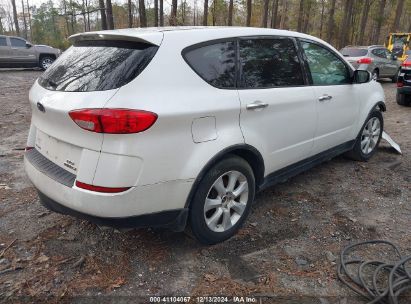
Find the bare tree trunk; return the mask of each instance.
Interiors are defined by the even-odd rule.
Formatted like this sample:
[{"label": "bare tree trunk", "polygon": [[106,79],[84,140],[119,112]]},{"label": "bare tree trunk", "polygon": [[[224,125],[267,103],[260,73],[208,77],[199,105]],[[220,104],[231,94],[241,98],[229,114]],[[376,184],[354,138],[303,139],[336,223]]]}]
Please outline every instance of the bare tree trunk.
[{"label": "bare tree trunk", "polygon": [[364,41],[364,34],[368,19],[369,12],[370,8],[370,0],[365,0],[362,11],[361,15],[362,15],[360,24],[358,42],[356,42],[360,45],[363,45]]},{"label": "bare tree trunk", "polygon": [[251,24],[251,20],[252,10],[252,0],[247,0],[247,10],[246,25],[248,28]]},{"label": "bare tree trunk", "polygon": [[31,18],[31,14],[30,9],[29,2],[30,1],[26,0],[27,9],[29,22],[30,34],[30,40],[34,39],[33,38],[32,25]]},{"label": "bare tree trunk", "polygon": [[24,30],[25,28],[24,34],[24,38],[27,39],[27,34],[28,32],[26,19],[25,12],[24,0],[22,0],[22,10],[24,25]]},{"label": "bare tree trunk", "polygon": [[145,0],[139,0],[139,11],[140,23],[140,27],[147,27],[146,11],[145,4]]},{"label": "bare tree trunk", "polygon": [[213,0],[212,9],[212,25],[215,26],[216,24],[216,17],[215,4],[216,0]]},{"label": "bare tree trunk", "polygon": [[204,6],[203,21],[203,26],[207,26],[208,22],[208,0],[204,0]]},{"label": "bare tree trunk", "polygon": [[399,28],[400,20],[402,15],[404,4],[404,0],[398,0],[396,10],[395,16],[391,30],[391,32],[397,32]]},{"label": "bare tree trunk", "polygon": [[353,4],[353,0],[346,0],[344,8],[344,14],[342,22],[340,34],[339,43],[337,43],[338,49],[347,45],[349,29],[350,25],[350,19],[352,12]]},{"label": "bare tree trunk", "polygon": [[128,27],[131,28],[133,27],[133,22],[132,5],[132,1],[130,0],[128,0]]},{"label": "bare tree trunk", "polygon": [[315,20],[316,9],[315,11],[314,9],[312,13],[311,12],[311,0],[310,2],[309,0],[308,5],[305,10],[305,14],[303,14],[304,18],[304,22],[302,27],[302,31],[305,33],[308,33],[309,31],[309,21],[310,17]]},{"label": "bare tree trunk", "polygon": [[303,23],[303,19],[304,15],[303,16],[304,10],[304,0],[300,0],[299,6],[298,19],[297,28],[297,32],[301,32],[302,30]]},{"label": "bare tree trunk", "polygon": [[85,4],[85,0],[83,0],[82,3],[82,11],[81,13],[83,17],[84,27],[84,32],[87,32],[87,26],[86,15]]},{"label": "bare tree trunk", "polygon": [[2,17],[0,15],[0,34],[3,34],[4,30],[2,21]]},{"label": "bare tree trunk", "polygon": [[154,0],[154,26],[157,27],[158,27],[159,20],[158,9],[158,0]]},{"label": "bare tree trunk", "polygon": [[177,24],[177,0],[172,0],[172,4],[170,17],[169,22],[170,26],[176,26]]},{"label": "bare tree trunk", "polygon": [[186,17],[186,0],[182,0],[181,7],[182,24],[183,25],[185,25]]},{"label": "bare tree trunk", "polygon": [[278,10],[279,4],[279,0],[273,0],[272,10],[271,21],[271,28],[276,28],[277,24]]},{"label": "bare tree trunk", "polygon": [[269,4],[269,0],[264,0],[263,5],[264,3],[263,7],[261,23],[261,27],[265,28],[267,27],[268,19]]},{"label": "bare tree trunk", "polygon": [[228,17],[228,26],[232,26],[233,22],[232,23],[233,19],[233,13],[234,3],[233,5],[234,0],[230,0],[229,2]]},{"label": "bare tree trunk", "polygon": [[373,41],[375,41],[375,43],[378,43],[379,41],[380,34],[382,25],[384,18],[384,11],[386,4],[386,0],[380,0],[380,3],[378,11],[378,16],[374,34]]},{"label": "bare tree trunk", "polygon": [[16,33],[19,37],[20,33],[20,31],[18,21],[16,6],[15,0],[11,0],[12,5],[13,9],[13,15],[14,23],[16,31]]},{"label": "bare tree trunk", "polygon": [[282,11],[280,23],[280,29],[285,29],[286,25],[286,21],[288,8],[288,4],[287,0],[282,0]]},{"label": "bare tree trunk", "polygon": [[106,0],[106,11],[107,25],[107,29],[114,29],[114,22],[112,8],[112,4],[111,0]]},{"label": "bare tree trunk", "polygon": [[107,20],[105,6],[104,0],[99,0],[99,6],[101,18],[101,22],[102,30],[106,30],[108,29],[107,24]]},{"label": "bare tree trunk", "polygon": [[87,23],[88,31],[92,30],[91,29],[90,24],[90,17],[89,6],[90,2],[87,0],[85,0],[87,15]]},{"label": "bare tree trunk", "polygon": [[164,26],[164,15],[163,4],[163,0],[159,0],[160,4],[159,2],[160,10],[159,14],[160,20],[160,26]]},{"label": "bare tree trunk", "polygon": [[334,31],[334,18],[335,10],[336,0],[331,0],[331,7],[329,13],[328,23],[327,30],[327,42],[331,43],[331,41],[332,35]]},{"label": "bare tree trunk", "polygon": [[320,26],[320,30],[319,35],[321,39],[322,37],[323,30],[324,18],[325,4],[325,0],[321,0],[321,11]]}]

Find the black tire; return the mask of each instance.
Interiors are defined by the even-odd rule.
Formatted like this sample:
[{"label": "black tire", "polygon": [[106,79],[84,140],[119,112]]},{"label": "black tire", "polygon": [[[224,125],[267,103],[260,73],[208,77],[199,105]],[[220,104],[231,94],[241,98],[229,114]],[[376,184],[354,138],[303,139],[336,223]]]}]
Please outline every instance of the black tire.
[{"label": "black tire", "polygon": [[378,80],[379,76],[379,71],[376,69],[374,69],[371,74],[371,78],[376,81]]},{"label": "black tire", "polygon": [[406,94],[401,94],[397,92],[396,96],[396,100],[398,105],[406,106],[410,106],[411,104],[410,96],[404,95]]},{"label": "black tire", "polygon": [[[190,205],[189,220],[192,235],[201,243],[209,245],[215,244],[223,241],[233,236],[243,224],[247,217],[250,211],[251,205],[254,199],[255,193],[255,180],[252,168],[250,166],[245,160],[237,156],[230,155],[213,166],[206,174],[199,183]],[[212,192],[214,183],[222,176],[231,171],[237,171],[241,173],[248,183],[248,198],[246,195],[246,205],[243,212],[234,225],[226,230],[221,232],[214,231],[207,225],[206,221],[204,208],[206,203],[206,200]],[[213,212],[212,208],[209,212]],[[228,212],[232,212],[230,208]],[[223,183],[229,183],[227,181]]]},{"label": "black tire", "polygon": [[[357,137],[356,141],[352,150],[347,153],[346,152],[346,156],[354,160],[361,161],[368,161],[375,153],[381,140],[384,124],[382,113],[378,110],[374,109],[369,115],[363,125]],[[373,118],[377,118],[379,120],[380,124],[380,134],[379,134],[377,142],[374,148],[368,153],[364,153],[362,149],[361,148],[361,142],[363,138],[363,132],[366,127],[368,122]]]},{"label": "black tire", "polygon": [[39,61],[39,66],[42,70],[46,70],[55,60],[55,58],[51,56],[42,56]]}]

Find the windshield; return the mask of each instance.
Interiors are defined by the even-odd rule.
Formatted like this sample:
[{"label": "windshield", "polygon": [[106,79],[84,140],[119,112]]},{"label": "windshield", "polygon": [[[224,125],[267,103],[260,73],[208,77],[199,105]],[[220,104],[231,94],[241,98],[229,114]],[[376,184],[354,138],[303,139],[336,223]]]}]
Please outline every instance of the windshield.
[{"label": "windshield", "polygon": [[343,56],[348,57],[359,57],[366,56],[368,52],[368,50],[367,49],[357,48],[345,48],[340,51],[341,52]]},{"label": "windshield", "polygon": [[114,89],[118,88],[128,83],[141,73],[153,57],[158,47],[143,43],[123,41],[83,41],[77,43],[62,54],[45,72],[39,79],[39,84],[45,88],[50,90],[76,92],[99,91]]}]

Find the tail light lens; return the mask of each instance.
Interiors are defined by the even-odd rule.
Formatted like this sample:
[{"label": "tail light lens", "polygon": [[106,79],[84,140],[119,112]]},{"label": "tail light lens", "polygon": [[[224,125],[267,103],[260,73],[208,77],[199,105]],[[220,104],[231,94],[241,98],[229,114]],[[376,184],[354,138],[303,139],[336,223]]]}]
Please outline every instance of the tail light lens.
[{"label": "tail light lens", "polygon": [[405,61],[400,65],[403,67],[411,67],[411,61]]},{"label": "tail light lens", "polygon": [[88,184],[77,181],[76,180],[76,185],[77,187],[91,191],[105,193],[116,193],[123,192],[131,188],[129,187],[116,187],[116,188],[97,186]]},{"label": "tail light lens", "polygon": [[158,116],[154,113],[140,110],[122,109],[82,109],[69,112],[69,115],[74,122],[80,127],[91,132],[115,134],[121,134],[138,133],[149,129],[156,121]]},{"label": "tail light lens", "polygon": [[404,86],[403,82],[397,82],[397,87],[403,87]]},{"label": "tail light lens", "polygon": [[371,64],[372,62],[372,58],[366,57],[364,58],[360,58],[362,59],[357,60],[357,63],[362,64]]}]

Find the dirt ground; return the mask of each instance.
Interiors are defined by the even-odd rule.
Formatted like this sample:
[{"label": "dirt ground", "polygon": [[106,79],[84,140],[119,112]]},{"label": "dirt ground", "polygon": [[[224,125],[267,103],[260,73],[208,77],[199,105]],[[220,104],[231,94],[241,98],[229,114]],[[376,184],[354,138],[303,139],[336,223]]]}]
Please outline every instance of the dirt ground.
[{"label": "dirt ground", "polygon": [[[23,154],[30,121],[30,110],[28,102],[28,91],[40,71],[0,71],[0,301],[34,302],[115,303],[150,303],[150,296],[202,296],[211,295],[234,296],[261,296],[261,303],[341,303],[365,303],[338,282],[336,275],[336,258],[343,247],[353,242],[372,239],[386,239],[398,244],[406,255],[411,253],[411,210],[410,206],[411,184],[411,108],[395,104],[395,84],[382,82],[387,100],[387,111],[385,115],[385,129],[401,146],[404,155],[395,154],[386,142],[382,142],[378,153],[367,163],[353,162],[342,157],[338,157],[288,181],[258,194],[250,217],[238,235],[226,242],[210,247],[202,246],[185,234],[159,229],[142,229],[123,232],[97,226],[88,222],[50,212],[40,205],[35,190],[25,175],[23,168]],[[194,303],[203,299],[190,299]]]}]

